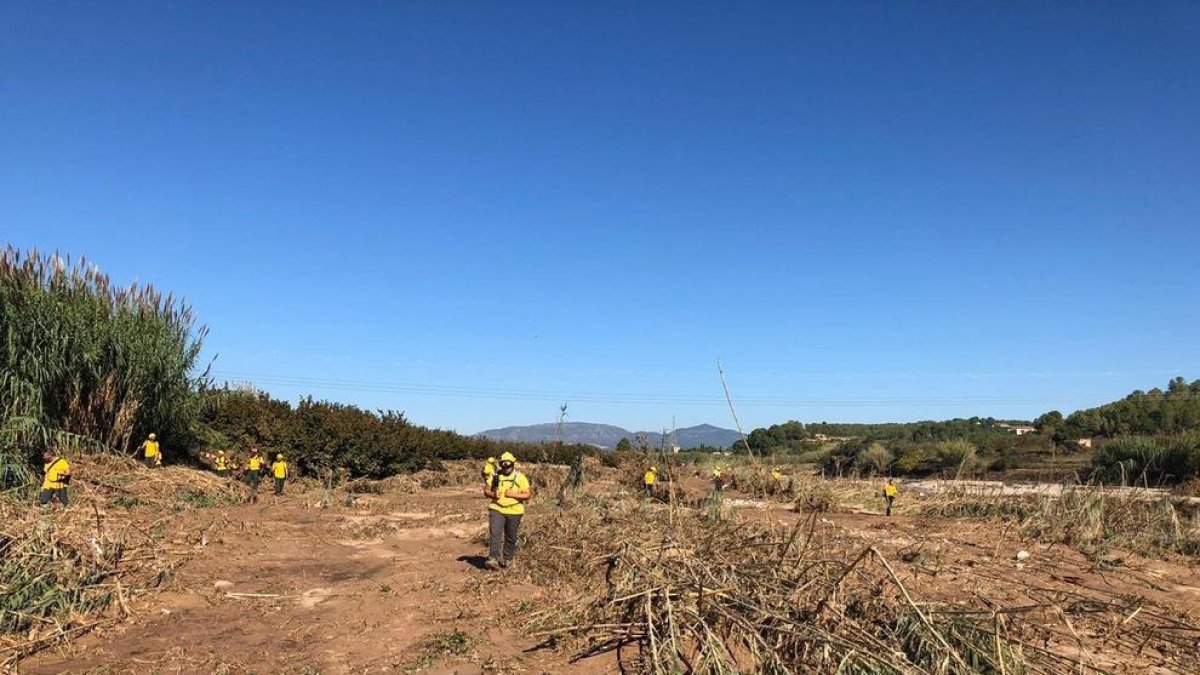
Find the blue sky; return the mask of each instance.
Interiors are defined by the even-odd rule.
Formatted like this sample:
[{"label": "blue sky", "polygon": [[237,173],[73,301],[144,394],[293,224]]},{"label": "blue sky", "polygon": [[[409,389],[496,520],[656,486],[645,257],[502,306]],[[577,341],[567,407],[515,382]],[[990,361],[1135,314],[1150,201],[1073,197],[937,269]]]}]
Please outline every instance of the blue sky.
[{"label": "blue sky", "polygon": [[189,299],[211,330],[206,348],[220,377],[252,381],[287,399],[304,394],[405,411],[416,422],[470,432],[493,426],[551,421],[566,400],[570,419],[652,429],[706,422],[732,427],[715,367],[722,358],[747,427],[791,419],[876,421],[979,415],[1030,417],[1051,408],[1072,410],[1200,373],[1200,125],[1200,7],[1193,3],[646,3],[642,2],[82,3],[7,2],[0,11],[0,238],[17,246],[84,254],[121,282],[149,282]]}]

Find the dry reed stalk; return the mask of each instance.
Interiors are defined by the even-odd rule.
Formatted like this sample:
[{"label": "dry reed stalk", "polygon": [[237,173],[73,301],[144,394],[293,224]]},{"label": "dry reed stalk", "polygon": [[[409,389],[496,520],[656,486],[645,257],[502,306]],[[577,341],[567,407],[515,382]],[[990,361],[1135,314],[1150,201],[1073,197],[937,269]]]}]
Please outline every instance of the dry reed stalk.
[{"label": "dry reed stalk", "polygon": [[914,595],[898,571],[879,550],[815,525],[815,515],[786,529],[771,524],[700,520],[693,512],[632,507],[610,502],[599,508],[577,508],[550,514],[530,523],[525,561],[533,579],[566,600],[533,615],[530,627],[546,646],[564,647],[580,657],[619,649],[630,670],[645,672],[727,673],[743,672],[790,673],[834,672],[880,674],[920,673],[962,675],[978,673],[1029,674],[1105,672],[1087,656],[1075,658],[1063,654],[1081,636],[1125,620],[1119,639],[1101,650],[1131,658],[1154,657],[1184,673],[1198,662],[1184,643],[1192,624],[1152,619],[1119,603],[1105,603],[1060,591],[1033,605],[1011,608],[926,601]]}]

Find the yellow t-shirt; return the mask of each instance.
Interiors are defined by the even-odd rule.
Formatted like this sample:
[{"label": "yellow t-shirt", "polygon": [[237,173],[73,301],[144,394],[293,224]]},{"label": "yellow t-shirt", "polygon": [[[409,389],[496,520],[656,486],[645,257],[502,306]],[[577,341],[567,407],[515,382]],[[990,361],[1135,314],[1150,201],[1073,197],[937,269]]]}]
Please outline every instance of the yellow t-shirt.
[{"label": "yellow t-shirt", "polygon": [[144,456],[148,458],[158,457],[160,450],[159,441],[147,440],[144,444]]},{"label": "yellow t-shirt", "polygon": [[225,470],[227,467],[227,461],[225,457],[221,455],[218,455],[215,460],[215,468],[219,471]]},{"label": "yellow t-shirt", "polygon": [[251,471],[257,472],[261,470],[263,463],[263,458],[256,456],[252,456],[248,461],[248,469]]},{"label": "yellow t-shirt", "polygon": [[522,515],[525,511],[525,504],[517,499],[506,496],[509,491],[525,491],[530,489],[529,479],[522,473],[515,471],[509,475],[499,474],[499,484],[497,490],[497,496],[489,505],[488,509],[507,515]]},{"label": "yellow t-shirt", "polygon": [[44,464],[44,478],[42,490],[53,490],[64,489],[66,486],[64,479],[70,475],[70,466],[66,459],[59,458],[49,463]]},{"label": "yellow t-shirt", "polygon": [[496,470],[494,463],[485,463],[482,470],[482,474],[485,480],[489,481],[494,474]]},{"label": "yellow t-shirt", "polygon": [[644,476],[644,485],[653,485],[656,480],[656,473],[652,471],[648,471]]},{"label": "yellow t-shirt", "polygon": [[286,479],[288,475],[288,464],[284,461],[276,461],[272,466],[273,474],[276,479]]},{"label": "yellow t-shirt", "polygon": [[896,496],[898,491],[896,486],[890,484],[885,486],[884,491],[886,496],[892,497]]},{"label": "yellow t-shirt", "polygon": [[773,470],[771,474],[773,480],[777,482],[782,479],[782,473],[778,470]]}]

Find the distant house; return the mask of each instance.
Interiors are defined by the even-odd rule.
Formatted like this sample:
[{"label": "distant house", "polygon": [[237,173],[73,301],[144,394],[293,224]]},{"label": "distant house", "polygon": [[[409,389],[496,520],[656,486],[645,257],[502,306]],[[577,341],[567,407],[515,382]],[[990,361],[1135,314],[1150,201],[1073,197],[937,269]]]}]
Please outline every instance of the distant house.
[{"label": "distant house", "polygon": [[1031,426],[1017,425],[1012,425],[1005,423],[999,423],[997,426],[1019,436],[1036,432],[1036,428]]},{"label": "distant house", "polygon": [[1079,447],[1091,449],[1093,446],[1093,438],[1078,438],[1075,442]]}]

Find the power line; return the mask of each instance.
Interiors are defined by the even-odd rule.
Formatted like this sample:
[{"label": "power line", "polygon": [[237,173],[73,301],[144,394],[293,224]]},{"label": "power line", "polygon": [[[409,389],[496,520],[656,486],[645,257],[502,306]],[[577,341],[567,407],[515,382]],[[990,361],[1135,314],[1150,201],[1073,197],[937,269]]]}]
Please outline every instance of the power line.
[{"label": "power line", "polygon": [[[388,393],[476,399],[550,401],[660,405],[722,405],[726,400],[717,396],[699,396],[692,394],[665,394],[583,391],[449,385],[435,385],[426,383],[394,382],[224,371],[214,371],[217,376],[250,381],[257,384],[339,390],[366,393]],[[808,397],[759,396],[739,398],[739,404],[753,406],[831,407],[879,407],[920,405],[929,406],[954,406],[968,404],[983,404],[1000,406],[1042,404],[1039,400],[1017,397]]]}]

